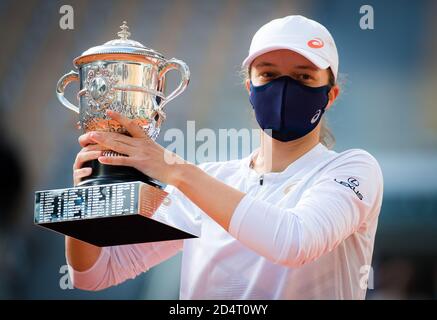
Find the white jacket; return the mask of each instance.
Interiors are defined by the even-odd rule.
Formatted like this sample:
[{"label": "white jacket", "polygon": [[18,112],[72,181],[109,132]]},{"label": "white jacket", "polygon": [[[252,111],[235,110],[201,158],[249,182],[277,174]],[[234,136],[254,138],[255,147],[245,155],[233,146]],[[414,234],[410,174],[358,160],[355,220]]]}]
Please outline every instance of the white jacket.
[{"label": "white jacket", "polygon": [[383,178],[378,162],[368,153],[360,149],[352,149],[339,153],[329,150],[320,143],[291,164],[282,172],[265,173],[262,177],[249,167],[251,155],[240,160],[200,164],[201,168],[210,175],[246,193],[234,212],[228,233],[173,186],[166,187],[171,201],[165,213],[175,219],[185,216],[195,217],[190,221],[201,221],[201,238],[193,239],[109,247],[102,248],[100,256],[93,267],[83,272],[78,272],[69,267],[71,277],[76,287],[88,290],[99,290],[132,278],[183,250],[180,299],[365,299],[366,281],[370,269],[378,218],[381,206],[383,190]]}]

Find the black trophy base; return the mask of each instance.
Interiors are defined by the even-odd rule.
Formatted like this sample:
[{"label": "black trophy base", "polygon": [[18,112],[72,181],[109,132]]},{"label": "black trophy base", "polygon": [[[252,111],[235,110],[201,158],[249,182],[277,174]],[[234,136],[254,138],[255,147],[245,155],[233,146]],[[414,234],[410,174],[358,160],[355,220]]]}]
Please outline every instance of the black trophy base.
[{"label": "black trophy base", "polygon": [[194,238],[200,236],[195,232],[190,232],[166,222],[167,207],[170,203],[167,198],[168,194],[159,183],[134,168],[119,166],[102,165],[96,160],[84,164],[93,168],[93,173],[76,187],[41,191],[35,192],[35,224],[100,247],[181,239]]},{"label": "black trophy base", "polygon": [[51,223],[39,223],[38,225],[94,245],[100,247],[162,241],[191,238],[195,238],[196,236],[157,221],[150,219],[138,214],[132,215],[85,219],[70,221],[62,221]]},{"label": "black trophy base", "polygon": [[159,182],[142,173],[142,172],[132,167],[125,166],[121,166],[107,165],[101,163],[97,160],[92,160],[84,163],[82,167],[88,167],[92,168],[92,174],[82,179],[78,186],[88,186],[127,182],[136,181],[140,181],[151,185],[157,187],[162,187]]}]

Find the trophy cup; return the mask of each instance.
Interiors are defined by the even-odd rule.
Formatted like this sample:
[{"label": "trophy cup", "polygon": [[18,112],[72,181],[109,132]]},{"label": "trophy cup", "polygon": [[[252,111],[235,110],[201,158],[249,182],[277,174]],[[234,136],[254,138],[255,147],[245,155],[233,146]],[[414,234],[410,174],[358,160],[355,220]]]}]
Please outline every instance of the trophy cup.
[{"label": "trophy cup", "polygon": [[[67,108],[79,114],[78,128],[84,131],[108,131],[128,134],[127,130],[118,123],[105,115],[107,109],[116,111],[131,119],[135,119],[151,139],[156,139],[165,116],[164,106],[183,92],[189,83],[190,73],[187,64],[174,58],[167,60],[162,54],[128,38],[130,34],[128,27],[124,21],[118,34],[119,38],[89,49],[73,61],[78,72],[72,71],[61,77],[57,85],[56,92],[59,101]],[[35,207],[34,218],[35,224],[98,246],[107,246],[198,237],[195,230],[170,223],[158,211],[158,207],[166,205],[166,201],[170,202],[160,182],[153,179],[131,167],[105,165],[95,160],[86,162],[83,166],[92,167],[92,174],[81,181],[76,187],[35,192]],[[177,88],[167,96],[165,95],[166,75],[171,70],[179,71],[182,79]],[[80,87],[77,95],[79,107],[69,102],[64,96],[65,86],[74,81],[79,81]],[[105,156],[120,156],[115,151],[104,151]]]}]

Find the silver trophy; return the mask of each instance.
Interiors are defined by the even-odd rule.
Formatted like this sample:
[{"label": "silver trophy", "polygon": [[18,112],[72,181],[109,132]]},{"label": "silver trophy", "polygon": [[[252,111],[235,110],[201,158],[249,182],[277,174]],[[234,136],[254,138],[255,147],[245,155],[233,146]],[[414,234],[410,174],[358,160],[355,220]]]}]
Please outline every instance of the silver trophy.
[{"label": "silver trophy", "polygon": [[[71,71],[60,78],[56,90],[57,97],[64,106],[79,114],[78,126],[83,132],[94,131],[108,131],[129,134],[120,124],[106,116],[107,109],[116,111],[131,119],[135,119],[151,139],[156,140],[165,117],[164,106],[182,93],[188,85],[190,74],[188,66],[182,61],[174,58],[168,60],[161,54],[129,38],[130,34],[128,27],[124,21],[118,38],[87,50],[73,61],[78,71]],[[35,193],[35,209],[34,216],[36,224],[99,246],[105,246],[196,237],[195,232],[168,222],[157,209],[165,205],[169,201],[161,183],[130,167],[104,165],[95,160],[83,164],[92,168],[92,175],[82,180],[78,187],[40,191]],[[170,70],[178,70],[181,75],[181,82],[171,94],[165,95],[166,75]],[[77,95],[79,108],[64,98],[64,90],[72,81],[79,81],[80,87]],[[103,153],[107,156],[120,156],[116,152],[109,150]]]}]

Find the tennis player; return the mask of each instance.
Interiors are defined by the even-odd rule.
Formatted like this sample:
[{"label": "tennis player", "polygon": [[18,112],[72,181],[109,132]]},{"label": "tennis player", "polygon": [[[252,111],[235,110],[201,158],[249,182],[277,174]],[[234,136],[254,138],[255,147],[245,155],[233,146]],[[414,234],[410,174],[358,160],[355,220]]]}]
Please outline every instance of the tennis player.
[{"label": "tennis player", "polygon": [[[246,89],[261,132],[261,146],[244,159],[221,162],[208,162],[196,166],[172,154],[175,163],[168,162],[168,151],[147,137],[136,124],[114,111],[107,114],[128,129],[132,137],[114,133],[92,132],[83,135],[78,139],[82,147],[74,163],[74,184],[91,173],[90,168],[81,168],[83,162],[97,158],[102,164],[131,166],[156,179],[168,184],[166,189],[169,193],[168,214],[175,219],[185,216],[201,217],[201,238],[99,248],[72,238],[66,237],[66,254],[70,274],[75,286],[85,290],[100,290],[133,278],[183,250],[180,293],[180,299],[364,299],[367,290],[365,280],[371,264],[375,235],[383,195],[383,179],[379,164],[372,155],[361,149],[352,149],[341,152],[334,151],[328,146],[324,115],[339,95],[340,89],[337,84],[339,60],[336,45],[329,31],[319,23],[301,16],[288,16],[273,20],[261,27],[253,36],[248,55],[241,64],[247,72]],[[128,156],[122,157],[103,157],[101,151],[110,149]]]}]

